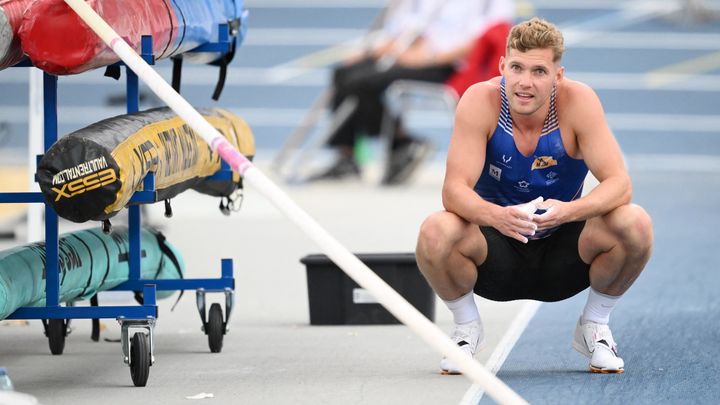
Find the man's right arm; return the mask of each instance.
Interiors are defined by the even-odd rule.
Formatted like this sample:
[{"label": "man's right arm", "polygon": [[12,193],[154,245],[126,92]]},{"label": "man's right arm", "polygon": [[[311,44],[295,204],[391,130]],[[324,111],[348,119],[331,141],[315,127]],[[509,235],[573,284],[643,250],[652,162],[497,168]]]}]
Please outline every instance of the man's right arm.
[{"label": "man's right arm", "polygon": [[446,210],[454,213],[472,223],[479,225],[490,225],[489,217],[494,205],[483,200],[473,189],[475,184],[479,178],[484,165],[488,136],[491,130],[491,122],[492,108],[488,108],[487,102],[493,89],[490,83],[481,83],[473,86],[467,90],[459,102],[456,110],[454,127],[449,147],[446,166],[446,171],[442,194],[443,204]]},{"label": "man's right arm", "polygon": [[466,91],[457,107],[453,132],[449,147],[445,178],[442,194],[444,208],[473,224],[493,227],[505,235],[526,243],[528,239],[523,235],[532,235],[537,226],[531,221],[532,216],[517,206],[502,207],[484,200],[474,190],[474,186],[479,178],[484,167],[488,137],[497,124],[499,96],[496,85],[492,81],[476,84]]}]

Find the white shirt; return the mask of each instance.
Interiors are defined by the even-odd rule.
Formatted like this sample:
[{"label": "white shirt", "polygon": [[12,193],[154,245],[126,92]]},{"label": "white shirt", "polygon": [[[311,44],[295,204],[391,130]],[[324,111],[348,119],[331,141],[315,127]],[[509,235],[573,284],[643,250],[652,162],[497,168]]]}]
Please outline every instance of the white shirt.
[{"label": "white shirt", "polygon": [[422,32],[422,36],[427,42],[433,52],[445,52],[455,49],[480,36],[486,30],[497,22],[504,21],[512,22],[515,8],[514,0],[399,0],[398,4],[390,10],[384,21],[383,32],[386,37],[395,38],[407,30],[416,30]]}]

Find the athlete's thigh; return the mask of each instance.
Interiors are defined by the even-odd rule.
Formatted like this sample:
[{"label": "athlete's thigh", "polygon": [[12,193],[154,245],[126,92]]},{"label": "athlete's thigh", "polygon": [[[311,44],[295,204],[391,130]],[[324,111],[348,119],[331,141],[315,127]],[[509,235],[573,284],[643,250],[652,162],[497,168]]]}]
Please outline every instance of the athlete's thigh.
[{"label": "athlete's thigh", "polygon": [[464,256],[472,260],[475,264],[477,266],[481,265],[486,259],[488,249],[485,237],[481,231],[479,225],[468,223],[463,229],[463,235],[457,245],[458,251]]},{"label": "athlete's thigh", "polygon": [[472,260],[477,265],[481,264],[485,259],[487,255],[487,244],[485,238],[477,225],[471,223],[453,213],[446,211],[442,211],[434,214],[429,217],[423,227],[429,226],[433,228],[437,236],[443,239],[445,243],[448,243],[462,255]]},{"label": "athlete's thigh", "polygon": [[617,232],[612,231],[618,228],[623,220],[623,216],[624,210],[622,206],[605,215],[588,219],[578,241],[578,251],[582,260],[587,263],[591,263],[595,258],[599,254],[610,251],[618,242]]}]

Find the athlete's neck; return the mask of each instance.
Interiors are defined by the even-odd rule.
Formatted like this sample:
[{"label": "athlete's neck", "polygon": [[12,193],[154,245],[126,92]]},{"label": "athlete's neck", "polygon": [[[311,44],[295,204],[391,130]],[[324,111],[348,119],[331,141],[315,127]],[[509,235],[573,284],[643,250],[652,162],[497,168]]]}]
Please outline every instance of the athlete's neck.
[{"label": "athlete's neck", "polygon": [[540,138],[549,110],[549,102],[546,102],[536,111],[531,114],[521,114],[511,111],[513,127],[513,136],[517,149],[526,157],[532,155],[536,148]]},{"label": "athlete's neck", "polygon": [[531,115],[524,115],[511,112],[513,126],[514,130],[513,131],[514,135],[527,136],[539,136],[545,123],[545,117],[547,116],[548,106],[544,106]]}]

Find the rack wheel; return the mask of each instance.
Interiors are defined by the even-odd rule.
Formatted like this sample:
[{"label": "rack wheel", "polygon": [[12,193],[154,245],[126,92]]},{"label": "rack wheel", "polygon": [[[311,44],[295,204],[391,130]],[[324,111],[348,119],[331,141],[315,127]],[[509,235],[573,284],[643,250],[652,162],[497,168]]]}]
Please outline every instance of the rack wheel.
[{"label": "rack wheel", "polygon": [[46,334],[47,334],[50,351],[54,355],[60,355],[63,353],[65,344],[65,339],[67,335],[67,322],[63,319],[49,319],[47,323]]},{"label": "rack wheel", "polygon": [[130,365],[129,363],[131,377],[135,386],[142,387],[146,385],[149,375],[149,370],[151,363],[151,357],[149,340],[147,334],[140,332],[133,334],[130,345]]},{"label": "rack wheel", "polygon": [[212,353],[219,353],[222,349],[225,328],[221,306],[217,303],[213,303],[210,308],[206,330],[208,337],[209,348]]}]

